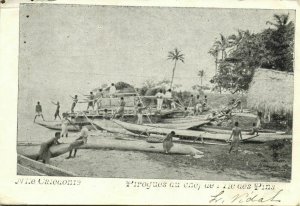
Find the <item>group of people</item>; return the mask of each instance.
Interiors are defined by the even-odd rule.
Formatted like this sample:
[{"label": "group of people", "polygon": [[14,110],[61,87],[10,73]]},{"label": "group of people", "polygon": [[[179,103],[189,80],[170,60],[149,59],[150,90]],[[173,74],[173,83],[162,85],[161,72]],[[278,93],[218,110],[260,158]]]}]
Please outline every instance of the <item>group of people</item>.
[{"label": "group of people", "polygon": [[204,112],[207,106],[208,102],[207,95],[204,95],[204,98],[201,98],[200,95],[195,95],[197,96],[192,95],[191,94],[189,103],[188,107],[192,107],[193,109],[193,115],[199,115],[203,112]]},{"label": "group of people", "polygon": [[167,107],[171,109],[175,109],[176,107],[176,103],[172,97],[172,93],[171,89],[169,89],[164,93],[163,94],[163,90],[160,89],[156,94],[155,96],[157,101],[157,111],[158,111],[162,110],[164,101],[165,101]]},{"label": "group of people", "polygon": [[[102,88],[98,89],[95,95],[92,91],[89,95],[83,95],[87,97],[88,105],[87,104],[87,109],[88,111],[91,106],[92,110],[95,110],[95,106],[97,106],[98,111],[102,106],[102,99],[105,95],[105,94]],[[115,98],[116,94],[117,91],[114,83],[113,82],[109,88],[109,97],[113,98],[114,96]]]},{"label": "group of people", "polygon": [[[89,95],[83,95],[86,96],[88,101],[87,109],[88,111],[91,107],[94,111],[96,105],[98,110],[99,109],[102,107],[102,98],[104,97],[104,93],[103,89],[98,89],[98,90],[95,95],[92,91]],[[45,121],[42,110],[42,106],[40,103],[40,101],[38,101],[36,106],[35,109],[36,114],[34,118],[34,123],[36,119],[38,117],[40,117]],[[56,103],[52,101],[51,101],[56,107],[56,109],[54,115],[54,120],[58,119],[57,118],[61,119],[60,112],[60,103],[58,100]],[[72,98],[71,113],[74,113],[74,110],[79,100],[78,97],[78,95],[73,96],[69,96]],[[117,91],[114,83],[113,82],[109,88],[109,96],[111,97],[115,97],[116,91]]]},{"label": "group of people", "polygon": [[[58,140],[62,137],[61,132],[55,132],[55,133],[54,137],[51,138],[45,142],[42,143],[38,154],[36,157],[36,161],[41,160],[43,161],[41,162],[48,164],[50,159],[51,158],[53,154],[51,152],[50,148],[55,145],[61,144],[62,143]],[[80,130],[80,132],[78,136],[74,141],[69,144],[69,149],[68,147],[69,153],[69,155],[65,158],[68,159],[76,156],[78,148],[83,145],[87,143],[88,135],[88,129],[85,127],[81,127]],[[73,157],[72,155],[73,153]]]}]

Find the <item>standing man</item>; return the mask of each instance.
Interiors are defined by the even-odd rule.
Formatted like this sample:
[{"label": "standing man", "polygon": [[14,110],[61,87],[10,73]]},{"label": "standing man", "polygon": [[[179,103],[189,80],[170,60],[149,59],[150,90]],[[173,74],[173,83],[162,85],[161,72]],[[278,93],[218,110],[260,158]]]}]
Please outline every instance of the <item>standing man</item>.
[{"label": "standing man", "polygon": [[99,110],[100,109],[102,105],[101,106],[103,95],[102,89],[99,89],[97,93],[96,92],[96,97],[97,109]]},{"label": "standing man", "polygon": [[95,101],[94,103],[95,99],[94,101],[95,97],[93,93],[94,92],[90,92],[90,95],[86,95],[88,96],[88,104],[87,109],[88,111],[89,107],[92,107],[93,111],[94,109],[94,105]]},{"label": "standing man", "polygon": [[120,100],[120,104],[119,108],[113,116],[112,118],[114,118],[120,116],[121,119],[123,119],[124,112],[125,110],[125,106],[126,104],[123,97],[121,97]]},{"label": "standing man", "polygon": [[110,97],[114,97],[116,92],[116,88],[114,84],[115,83],[112,83],[109,90]]},{"label": "standing man", "polygon": [[188,107],[192,107],[193,108],[193,112],[194,116],[196,112],[196,107],[194,95],[192,94],[190,97],[190,99]]},{"label": "standing man", "polygon": [[202,113],[202,102],[200,98],[200,95],[197,95],[196,98],[195,102],[194,115],[198,115]]},{"label": "standing man", "polygon": [[42,113],[42,107],[39,101],[38,100],[36,107],[35,108],[36,114],[34,119],[34,123],[35,121],[37,116],[41,116],[43,120],[44,121],[45,121]]},{"label": "standing man", "polygon": [[204,98],[204,107],[206,107],[208,103],[207,95],[205,95]]},{"label": "standing man", "polygon": [[137,124],[142,125],[143,123],[143,112],[142,111],[147,107],[143,107],[141,103],[139,102],[137,106],[136,112],[137,114]]},{"label": "standing man", "polygon": [[159,112],[162,108],[163,101],[164,95],[162,92],[162,90],[158,90],[160,91],[155,95],[157,99],[157,109]]},{"label": "standing man", "polygon": [[78,101],[77,95],[75,95],[74,99],[71,95],[71,97],[73,100],[73,102],[71,108],[71,112],[74,113],[74,109]]},{"label": "standing man", "polygon": [[166,92],[164,97],[165,97],[167,104],[168,108],[172,109],[171,108],[172,96],[171,89],[168,89],[167,92]]},{"label": "standing man", "polygon": [[54,119],[55,121],[58,116],[61,120],[61,118],[59,113],[60,109],[60,104],[58,100],[57,103],[53,102],[51,103],[57,106],[56,109],[54,116]]},{"label": "standing man", "polygon": [[66,113],[64,113],[62,114],[63,118],[61,124],[61,137],[64,137],[64,135],[67,139],[68,135],[68,127],[70,124],[74,126],[75,128],[75,126],[68,117],[68,114]]},{"label": "standing man", "polygon": [[240,140],[242,140],[241,128],[239,127],[237,126],[239,126],[238,122],[235,122],[234,127],[233,127],[231,135],[229,139],[228,140],[229,142],[232,137],[232,139],[231,146],[229,150],[229,154],[232,150],[232,149],[236,149],[236,154],[238,151]]}]

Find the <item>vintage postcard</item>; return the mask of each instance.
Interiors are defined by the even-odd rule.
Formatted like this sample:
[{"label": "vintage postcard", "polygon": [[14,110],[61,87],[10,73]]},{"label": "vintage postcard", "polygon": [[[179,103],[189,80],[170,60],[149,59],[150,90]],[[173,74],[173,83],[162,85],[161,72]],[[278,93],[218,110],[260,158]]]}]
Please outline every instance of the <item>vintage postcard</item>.
[{"label": "vintage postcard", "polygon": [[1,96],[3,100],[1,134],[1,176],[0,204],[173,204],[252,205],[299,205],[299,147],[297,122],[299,101],[297,95],[297,69],[299,53],[297,34],[299,25],[297,1],[262,1],[259,6],[253,1],[203,2],[173,1],[162,3],[147,1],[118,2],[96,1],[31,1],[1,2]]}]

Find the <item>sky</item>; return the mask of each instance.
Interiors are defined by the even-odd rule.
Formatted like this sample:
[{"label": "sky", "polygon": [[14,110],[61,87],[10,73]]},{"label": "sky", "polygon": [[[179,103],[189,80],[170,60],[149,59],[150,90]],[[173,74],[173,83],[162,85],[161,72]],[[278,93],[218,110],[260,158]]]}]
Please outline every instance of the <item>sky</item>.
[{"label": "sky", "polygon": [[117,81],[124,81],[139,87],[147,80],[157,81],[171,78],[173,66],[173,62],[167,59],[168,52],[177,48],[185,55],[185,63],[179,62],[175,72],[174,84],[182,84],[182,89],[189,90],[194,84],[199,84],[200,80],[197,74],[199,70],[204,70],[204,84],[208,84],[215,72],[214,58],[207,53],[220,33],[226,36],[236,33],[238,29],[245,30],[256,33],[268,28],[265,21],[272,21],[274,14],[289,13],[293,21],[295,12],[291,10],[224,9],[191,8],[134,7],[100,6],[78,5],[32,4],[22,4],[20,8],[19,85],[19,104],[35,104],[37,100],[43,99],[49,104],[50,99],[55,100],[67,101],[66,97],[80,93],[87,93],[94,88]]}]

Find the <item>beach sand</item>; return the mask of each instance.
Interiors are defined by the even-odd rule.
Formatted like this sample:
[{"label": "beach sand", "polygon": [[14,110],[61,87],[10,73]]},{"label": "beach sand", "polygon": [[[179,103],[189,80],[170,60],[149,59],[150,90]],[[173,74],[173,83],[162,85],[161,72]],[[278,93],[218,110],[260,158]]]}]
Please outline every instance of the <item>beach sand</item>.
[{"label": "beach sand", "polygon": [[[241,149],[237,154],[233,153],[228,153],[229,146],[213,145],[197,145],[197,149],[204,152],[204,157],[198,158],[188,155],[182,155],[155,153],[132,151],[106,150],[96,150],[86,149],[78,150],[76,158],[64,159],[69,155],[67,154],[51,159],[50,164],[72,172],[83,177],[116,178],[171,179],[194,179],[201,180],[256,181],[289,181],[291,174],[291,170],[290,152],[286,149],[292,145],[288,142],[285,147],[281,152],[279,161],[272,160],[272,153],[267,144],[242,144]],[[109,138],[120,137],[120,135],[110,134]]]},{"label": "beach sand", "polygon": [[[228,154],[229,145],[225,146],[217,145],[195,145],[196,148],[204,153],[203,157],[198,159],[188,155],[180,155],[142,152],[134,151],[106,150],[98,150],[86,149],[78,150],[77,158],[65,159],[69,154],[65,154],[51,159],[50,164],[72,172],[80,176],[87,177],[110,178],[142,178],[146,179],[150,178],[159,179],[186,179],[209,180],[229,180],[258,181],[290,181],[291,175],[291,156],[292,146],[291,142],[286,142],[284,148],[279,150],[279,159],[274,161],[272,155],[272,151],[269,147],[270,143],[258,144],[241,144],[241,149],[236,156],[236,153]],[[55,131],[47,129],[35,124],[28,119],[19,119],[18,130],[18,142],[29,142],[40,143],[54,136]],[[111,138],[115,139],[126,138],[130,136],[113,134],[104,132],[99,134],[104,138]],[[60,140],[66,142],[70,142],[79,136],[75,133],[71,133],[68,139],[64,138]],[[90,132],[90,140],[95,137],[93,132]]]}]

